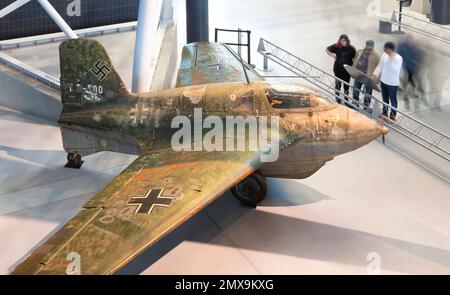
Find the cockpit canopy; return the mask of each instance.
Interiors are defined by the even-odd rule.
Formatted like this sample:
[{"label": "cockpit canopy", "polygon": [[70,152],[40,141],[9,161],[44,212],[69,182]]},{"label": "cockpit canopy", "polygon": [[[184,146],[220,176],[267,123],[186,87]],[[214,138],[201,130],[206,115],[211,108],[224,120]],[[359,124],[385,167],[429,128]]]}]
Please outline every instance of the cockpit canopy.
[{"label": "cockpit canopy", "polygon": [[282,84],[268,84],[264,89],[267,98],[270,104],[273,108],[280,109],[296,109],[314,107],[323,106],[327,104],[322,98],[318,97],[315,93],[308,89],[304,87],[296,85]]}]

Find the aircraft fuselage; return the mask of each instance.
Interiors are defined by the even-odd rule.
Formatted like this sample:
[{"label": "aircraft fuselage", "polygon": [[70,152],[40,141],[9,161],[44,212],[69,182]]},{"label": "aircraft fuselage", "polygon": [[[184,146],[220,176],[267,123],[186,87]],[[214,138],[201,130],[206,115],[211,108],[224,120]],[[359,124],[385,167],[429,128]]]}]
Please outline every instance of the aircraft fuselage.
[{"label": "aircraft fuselage", "polygon": [[[306,87],[280,85],[276,87],[267,82],[246,84],[240,83],[223,83],[192,86],[153,92],[141,95],[135,94],[104,103],[88,105],[81,111],[62,113],[59,120],[62,128],[64,147],[67,151],[78,151],[82,156],[104,150],[134,154],[144,153],[150,150],[171,147],[171,140],[177,129],[172,126],[174,117],[183,116],[191,119],[193,127],[195,110],[200,110],[203,117],[216,116],[225,121],[229,116],[256,117],[254,118],[278,116],[280,132],[289,143],[281,150],[277,161],[265,163],[260,169],[264,176],[286,178],[304,178],[311,175],[336,155],[351,151],[366,144],[381,134],[382,129],[369,119],[346,107],[325,101]],[[96,99],[94,90],[86,99]]]}]

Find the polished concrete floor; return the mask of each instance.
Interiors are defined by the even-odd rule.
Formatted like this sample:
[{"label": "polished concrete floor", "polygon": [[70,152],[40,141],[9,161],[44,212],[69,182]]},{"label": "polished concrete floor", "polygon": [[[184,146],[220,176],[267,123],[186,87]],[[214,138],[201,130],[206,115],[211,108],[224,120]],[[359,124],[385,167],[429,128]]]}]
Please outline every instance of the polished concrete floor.
[{"label": "polished concrete floor", "polygon": [[[166,274],[220,273],[237,274],[313,274],[345,273],[366,274],[368,264],[367,255],[374,252],[381,256],[381,273],[450,274],[450,225],[448,214],[450,208],[449,185],[375,141],[359,150],[336,158],[307,180],[289,180],[269,179],[269,197],[256,209],[249,209],[241,206],[228,192],[178,229],[124,268],[120,273]],[[101,153],[87,157],[83,169],[76,171],[62,168],[65,158],[59,137],[59,129],[39,119],[2,108],[0,119],[0,153],[1,187],[0,198],[9,200],[12,207],[31,203],[34,207],[0,216],[0,273],[8,273],[14,265],[40,242],[65,223],[95,191],[100,189],[135,157],[110,153]],[[50,200],[55,202],[37,206]]]},{"label": "polished concrete floor", "polygon": [[[269,196],[257,209],[243,208],[228,192],[122,269],[119,273],[168,274],[358,274],[371,273],[372,257],[379,257],[380,272],[387,274],[450,274],[450,193],[450,185],[380,143],[376,141],[356,151],[337,157],[311,177],[304,180],[269,179]],[[0,201],[4,201],[0,214],[0,273],[7,273],[38,244],[78,212],[80,206],[133,160],[132,156],[110,153],[101,153],[87,157],[82,170],[74,171],[61,168],[65,160],[58,128],[51,122],[0,107]],[[261,35],[322,68],[331,70],[331,60],[324,54],[324,47],[335,41],[342,31],[348,33],[356,45],[361,46],[365,38],[375,36],[379,47],[388,36],[376,34],[377,20],[367,16],[365,8],[370,1],[339,1],[339,5],[325,1],[228,1],[210,0],[211,29],[218,27],[252,29],[254,46]],[[131,55],[127,50],[132,47],[134,35],[124,32],[119,38],[108,36],[99,37],[105,44],[119,72],[129,84]],[[58,70],[57,49],[54,45],[43,45],[40,51],[32,47],[11,51],[12,55],[57,76]],[[443,88],[437,93],[441,95],[441,112],[430,106],[420,104],[416,114],[448,132],[449,92],[448,72],[440,70]],[[448,62],[439,52],[441,64]],[[254,64],[261,64],[254,53]],[[33,207],[16,211],[24,205]]]}]

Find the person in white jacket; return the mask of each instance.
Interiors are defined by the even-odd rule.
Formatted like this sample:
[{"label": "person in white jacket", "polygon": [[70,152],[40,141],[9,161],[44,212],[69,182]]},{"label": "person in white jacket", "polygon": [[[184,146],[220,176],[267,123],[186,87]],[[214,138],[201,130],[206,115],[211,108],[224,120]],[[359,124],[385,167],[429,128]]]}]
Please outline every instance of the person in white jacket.
[{"label": "person in white jacket", "polygon": [[[376,81],[380,80],[381,84],[382,95],[384,103],[389,104],[394,108],[390,108],[390,114],[389,116],[390,120],[395,121],[397,104],[397,94],[398,88],[400,84],[400,76],[402,68],[403,59],[396,51],[395,44],[392,42],[387,42],[384,46],[384,52],[381,58],[380,62],[374,71],[372,78]],[[388,108],[385,104],[383,107],[383,116],[388,117]]]}]

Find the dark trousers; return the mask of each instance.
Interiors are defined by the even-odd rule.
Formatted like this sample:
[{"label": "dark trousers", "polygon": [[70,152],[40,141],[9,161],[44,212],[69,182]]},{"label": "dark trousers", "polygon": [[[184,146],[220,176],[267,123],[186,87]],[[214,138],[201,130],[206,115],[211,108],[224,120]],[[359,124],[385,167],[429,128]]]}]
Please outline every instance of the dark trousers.
[{"label": "dark trousers", "polygon": [[[394,108],[397,109],[397,94],[398,86],[392,86],[381,82],[381,89],[383,100],[384,103],[389,104]],[[383,108],[383,115],[387,117],[388,111],[388,107],[384,105]],[[395,117],[396,115],[396,110],[392,109],[391,108],[390,114]]]},{"label": "dark trousers", "polygon": [[[348,83],[350,82],[350,78],[351,78],[347,71],[343,68],[342,70],[335,70],[334,72],[336,77]],[[339,103],[341,103],[340,93],[342,86],[343,83],[341,81],[337,80],[335,82],[335,89],[336,89],[335,93],[336,97],[336,101]],[[344,84],[343,86],[345,95],[347,95],[348,97],[349,91],[349,86],[348,84]],[[347,100],[348,102],[348,98],[347,97],[343,97]]]},{"label": "dark trousers", "polygon": [[414,87],[416,86],[414,80],[414,73],[415,71],[411,68],[406,67],[408,68],[406,68],[408,79],[408,83],[412,83],[410,84]]},{"label": "dark trousers", "polygon": [[[361,82],[357,81],[354,82],[353,90],[353,94],[354,104],[358,106],[359,98],[361,90],[363,85]],[[365,85],[364,88],[365,95],[364,96],[364,104],[365,108],[368,108],[370,105],[371,101],[371,97],[373,89],[369,86]]]}]

